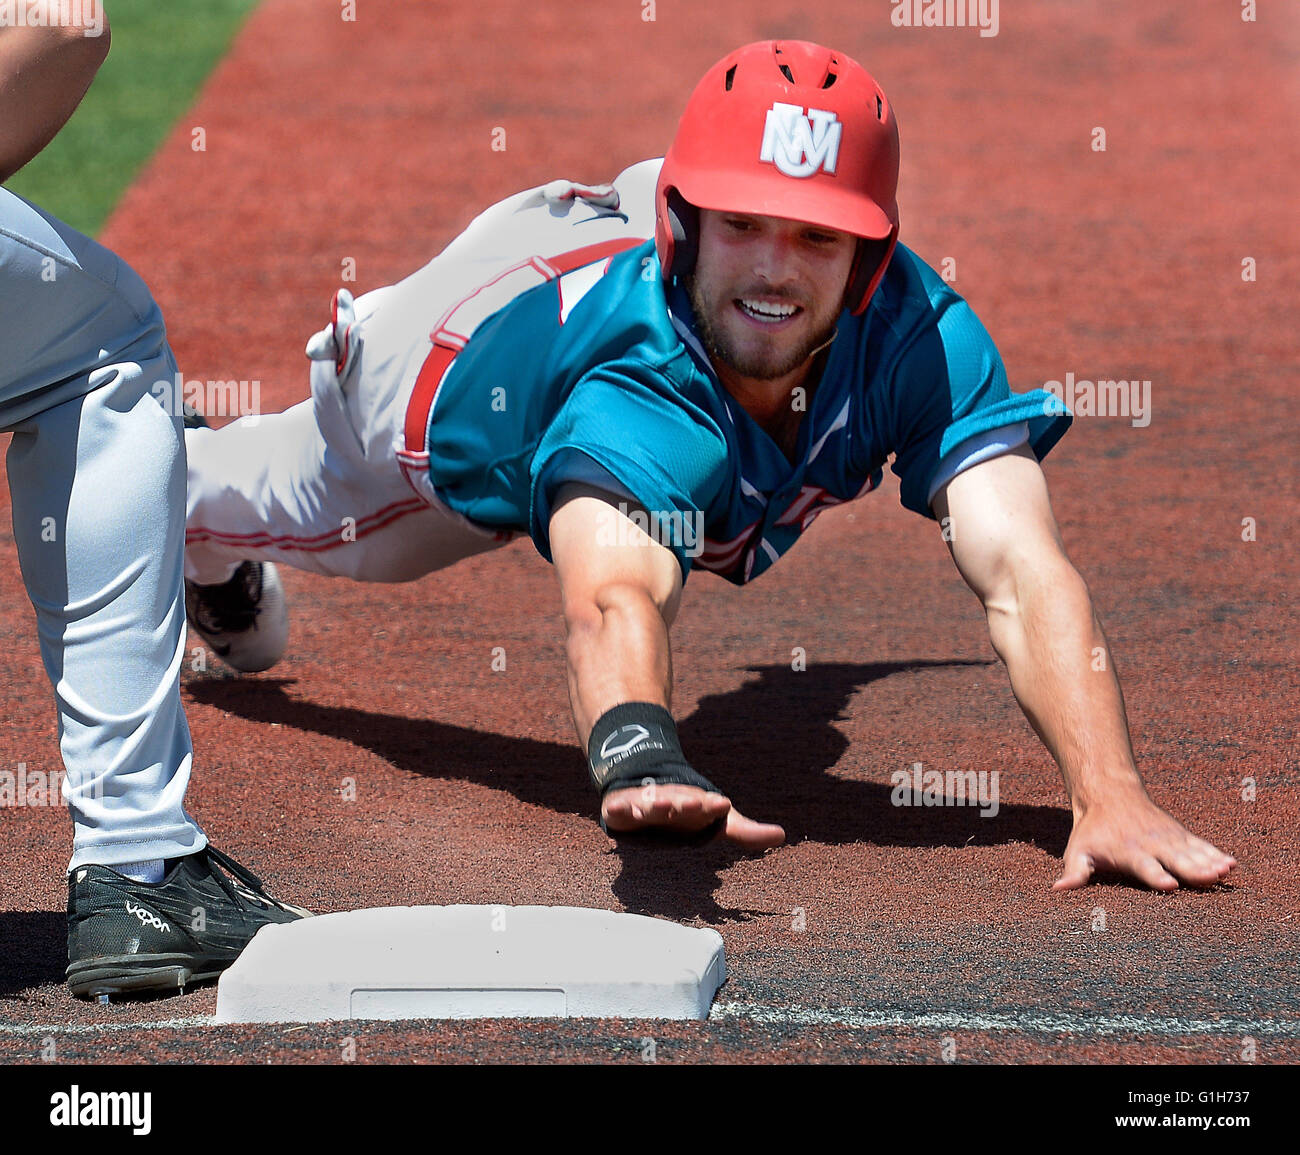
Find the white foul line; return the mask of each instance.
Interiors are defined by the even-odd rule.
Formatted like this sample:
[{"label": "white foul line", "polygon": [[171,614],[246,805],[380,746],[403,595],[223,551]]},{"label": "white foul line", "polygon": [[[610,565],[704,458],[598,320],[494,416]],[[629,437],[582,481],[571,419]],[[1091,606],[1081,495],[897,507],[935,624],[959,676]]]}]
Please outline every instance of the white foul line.
[{"label": "white foul line", "polygon": [[197,1015],[193,1016],[146,1022],[116,1022],[81,1024],[12,1024],[0,1023],[0,1035],[19,1035],[92,1034],[116,1031],[180,1030],[201,1027],[215,1026],[215,1018],[211,1015]]},{"label": "white foul line", "polygon": [[[1128,1015],[1055,1014],[1027,1011],[997,1015],[958,1012],[918,1013],[899,1010],[868,1010],[848,1007],[828,1009],[787,1007],[735,1002],[715,1004],[708,1018],[713,1021],[746,1020],[766,1025],[843,1027],[861,1029],[901,1027],[938,1031],[1015,1031],[1028,1034],[1069,1035],[1189,1036],[1194,1035],[1300,1037],[1300,1022],[1281,1020],[1220,1019],[1216,1020]],[[88,1035],[127,1031],[183,1030],[224,1026],[285,1027],[282,1023],[240,1024],[216,1024],[214,1015],[200,1015],[147,1022],[116,1022],[81,1024],[0,1024],[0,1036]],[[345,1020],[332,1025],[356,1024],[359,1020]]]},{"label": "white foul line", "polygon": [[898,1010],[869,1010],[854,1008],[817,1009],[744,1003],[720,1003],[711,1008],[711,1020],[744,1019],[766,1024],[863,1028],[903,1027],[949,1031],[1015,1031],[1032,1034],[1109,1035],[1157,1035],[1180,1036],[1203,1034],[1225,1036],[1268,1035],[1300,1038],[1300,1022],[1281,1020],[1251,1020],[1228,1018],[1213,1020],[1158,1016],[1059,1014],[1025,1011],[995,1015],[967,1012],[920,1013]]}]

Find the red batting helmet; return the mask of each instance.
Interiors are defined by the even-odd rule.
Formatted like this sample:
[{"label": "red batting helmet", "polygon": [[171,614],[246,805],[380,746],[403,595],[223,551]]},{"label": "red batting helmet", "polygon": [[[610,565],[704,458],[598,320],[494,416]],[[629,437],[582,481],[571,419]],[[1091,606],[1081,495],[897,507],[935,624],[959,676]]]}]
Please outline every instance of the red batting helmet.
[{"label": "red batting helmet", "polygon": [[899,164],[898,131],[893,111],[881,87],[859,63],[831,49],[803,41],[764,41],[741,47],[711,67],[692,93],[660,172],[656,197],[656,246],[666,281],[689,273],[695,261],[699,208],[779,217],[816,224],[863,238],[846,290],[844,306],[856,314],[864,310],[891,257],[898,235],[897,183]]}]

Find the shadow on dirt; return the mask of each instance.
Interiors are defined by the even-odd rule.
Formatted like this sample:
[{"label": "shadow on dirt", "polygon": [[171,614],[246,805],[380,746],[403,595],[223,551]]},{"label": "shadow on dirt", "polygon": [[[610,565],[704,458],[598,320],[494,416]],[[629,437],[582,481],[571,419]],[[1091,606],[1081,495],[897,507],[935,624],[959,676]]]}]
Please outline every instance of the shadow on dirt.
[{"label": "shadow on dirt", "polygon": [[[883,769],[872,766],[870,750],[852,756],[852,765],[880,781],[860,781],[828,774],[850,750],[848,740],[833,726],[861,688],[898,672],[991,664],[964,660],[821,664],[797,673],[785,665],[749,668],[751,678],[733,691],[703,698],[694,714],[680,721],[681,740],[692,761],[753,818],[783,823],[789,840],[927,847],[1031,843],[1059,858],[1069,837],[1070,817],[1067,808],[1000,804],[995,817],[982,817],[978,806],[892,806],[891,786]],[[475,782],[512,792],[527,803],[594,818],[596,806],[577,747],[492,733],[449,723],[344,707],[321,706],[289,696],[292,679],[223,679],[189,681],[187,690],[194,700],[249,719],[314,732],[368,749],[405,772]],[[617,846],[623,867],[613,891],[627,909],[675,918],[724,922],[766,912],[723,909],[714,900],[720,873],[746,853],[723,842],[698,849]]]}]

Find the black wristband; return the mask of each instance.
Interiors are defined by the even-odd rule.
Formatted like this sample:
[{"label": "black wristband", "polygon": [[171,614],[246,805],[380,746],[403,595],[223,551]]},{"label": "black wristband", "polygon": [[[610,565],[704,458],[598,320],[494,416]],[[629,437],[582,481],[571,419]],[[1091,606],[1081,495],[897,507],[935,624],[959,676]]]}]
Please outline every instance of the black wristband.
[{"label": "black wristband", "polygon": [[[589,738],[588,763],[590,776],[602,798],[612,790],[641,785],[687,785],[718,794],[718,789],[686,762],[672,717],[665,708],[649,703],[626,703],[609,710],[596,721]],[[652,827],[611,833],[602,816],[601,828],[621,842],[664,843],[684,845],[701,845],[712,840],[725,829],[725,818],[718,818],[698,831],[685,831],[661,827]]]},{"label": "black wristband", "polygon": [[593,726],[588,743],[588,766],[592,782],[602,794],[613,781],[633,785],[656,767],[669,763],[684,766],[685,759],[671,714],[664,707],[644,702],[619,704],[602,715]]}]

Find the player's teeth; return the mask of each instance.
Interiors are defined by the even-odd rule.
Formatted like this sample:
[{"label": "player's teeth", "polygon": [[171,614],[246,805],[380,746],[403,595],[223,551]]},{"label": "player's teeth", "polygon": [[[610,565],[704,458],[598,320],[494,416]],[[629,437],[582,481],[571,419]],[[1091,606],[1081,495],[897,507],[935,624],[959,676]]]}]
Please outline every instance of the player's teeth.
[{"label": "player's teeth", "polygon": [[761,318],[768,319],[784,318],[793,315],[796,310],[796,306],[789,304],[778,304],[741,299],[741,303],[746,311]]}]

